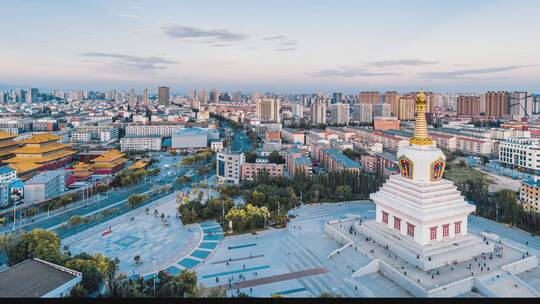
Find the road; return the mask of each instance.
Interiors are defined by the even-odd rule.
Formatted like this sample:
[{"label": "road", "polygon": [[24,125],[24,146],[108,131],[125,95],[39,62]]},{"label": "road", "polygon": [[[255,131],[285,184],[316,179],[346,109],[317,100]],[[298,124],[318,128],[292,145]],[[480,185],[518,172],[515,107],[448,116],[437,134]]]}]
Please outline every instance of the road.
[{"label": "road", "polygon": [[[31,218],[25,219],[22,222],[17,220],[17,229],[23,229],[27,232],[37,228],[48,229],[59,225],[67,221],[73,216],[82,216],[93,213],[99,210],[104,210],[116,204],[125,200],[133,194],[140,194],[150,190],[153,186],[162,186],[168,184],[173,184],[176,177],[185,174],[188,169],[184,167],[176,168],[172,167],[173,164],[178,163],[180,157],[173,157],[167,156],[165,157],[160,157],[158,167],[162,169],[159,174],[155,176],[149,176],[139,184],[133,187],[126,189],[115,189],[107,193],[107,196],[101,198],[98,204],[97,199],[94,202],[90,201],[86,205],[77,204],[70,205],[64,210],[54,211],[49,218],[43,218],[43,215],[37,215]],[[9,232],[13,230],[12,224],[0,229],[0,234]],[[34,218],[34,222],[28,222],[32,220]]]}]

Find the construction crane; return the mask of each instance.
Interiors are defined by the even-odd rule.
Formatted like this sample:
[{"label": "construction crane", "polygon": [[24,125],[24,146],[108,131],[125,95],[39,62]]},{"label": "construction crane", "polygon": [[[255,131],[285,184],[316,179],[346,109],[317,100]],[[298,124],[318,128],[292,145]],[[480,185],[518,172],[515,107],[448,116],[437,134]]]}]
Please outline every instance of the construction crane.
[{"label": "construction crane", "polygon": [[[525,113],[525,118],[530,118],[529,111],[531,115],[534,114],[540,114],[540,111],[534,112],[534,107],[538,108],[537,103],[540,101],[536,99],[534,94],[530,94],[520,98],[518,97],[514,97],[510,95],[510,110],[511,108],[517,106],[521,107]],[[526,102],[530,99],[532,99],[532,109],[528,109],[528,102]],[[518,101],[512,104],[512,100]],[[528,94],[525,92],[516,92],[519,93],[523,93]]]}]

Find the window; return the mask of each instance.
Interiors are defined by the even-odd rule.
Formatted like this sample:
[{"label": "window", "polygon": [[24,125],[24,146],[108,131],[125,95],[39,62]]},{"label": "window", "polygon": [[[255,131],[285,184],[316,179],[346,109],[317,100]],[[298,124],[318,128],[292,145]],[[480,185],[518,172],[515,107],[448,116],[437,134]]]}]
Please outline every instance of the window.
[{"label": "window", "polygon": [[401,220],[400,218],[394,217],[394,228],[400,230],[400,226]]},{"label": "window", "polygon": [[415,226],[409,223],[407,223],[407,234],[412,237],[414,237],[414,232]]},{"label": "window", "polygon": [[388,213],[383,211],[382,212],[382,222],[386,224],[388,224]]},{"label": "window", "polygon": [[449,224],[446,224],[442,226],[443,230],[443,237],[448,237],[449,235]]},{"label": "window", "polygon": [[454,223],[455,227],[455,234],[460,234],[461,232],[461,221],[457,222]]},{"label": "window", "polygon": [[437,237],[437,226],[433,227],[431,227],[430,230],[430,238],[431,240],[435,240]]}]

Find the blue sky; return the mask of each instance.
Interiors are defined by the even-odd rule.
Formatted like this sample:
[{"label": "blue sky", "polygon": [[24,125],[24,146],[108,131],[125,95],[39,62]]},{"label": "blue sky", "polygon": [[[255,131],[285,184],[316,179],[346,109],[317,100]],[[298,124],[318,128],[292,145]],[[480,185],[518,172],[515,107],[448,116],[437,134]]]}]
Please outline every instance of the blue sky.
[{"label": "blue sky", "polygon": [[342,91],[348,93],[374,89],[416,90],[420,87],[434,91],[457,92],[499,89],[540,91],[540,42],[538,38],[540,1],[437,1],[386,1],[325,1],[315,0],[229,1],[57,0],[21,0],[3,2],[0,23],[0,84],[72,89],[142,88],[148,86],[152,92],[159,85],[169,85],[176,91],[184,92],[196,88],[250,91],[254,90],[297,93]]}]

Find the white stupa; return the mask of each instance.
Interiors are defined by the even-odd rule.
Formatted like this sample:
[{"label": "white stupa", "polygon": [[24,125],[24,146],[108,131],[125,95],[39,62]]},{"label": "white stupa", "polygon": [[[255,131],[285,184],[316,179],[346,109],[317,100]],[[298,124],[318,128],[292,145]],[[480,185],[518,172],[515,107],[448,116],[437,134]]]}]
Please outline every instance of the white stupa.
[{"label": "white stupa", "polygon": [[390,177],[378,192],[371,194],[371,199],[376,203],[376,219],[364,222],[357,228],[364,234],[410,262],[425,270],[431,269],[455,262],[462,262],[481,254],[493,251],[493,244],[467,233],[467,216],[475,210],[475,205],[468,204],[451,181],[443,179],[446,158],[442,151],[436,147],[428,135],[425,115],[426,107],[426,98],[424,92],[417,94],[416,106],[417,116],[414,136],[410,139],[410,145],[401,148],[397,154],[401,174]]}]

